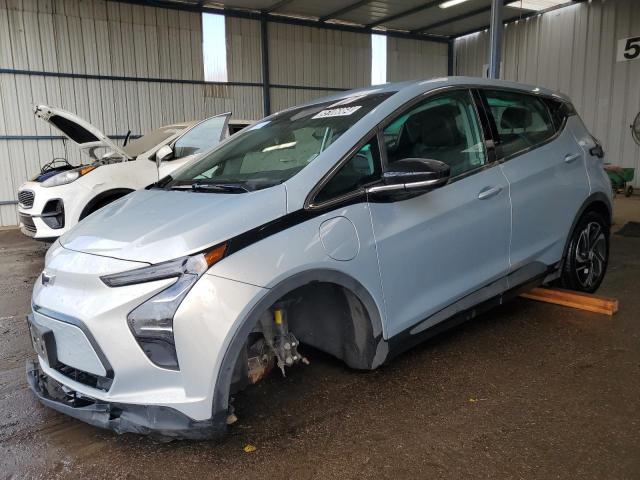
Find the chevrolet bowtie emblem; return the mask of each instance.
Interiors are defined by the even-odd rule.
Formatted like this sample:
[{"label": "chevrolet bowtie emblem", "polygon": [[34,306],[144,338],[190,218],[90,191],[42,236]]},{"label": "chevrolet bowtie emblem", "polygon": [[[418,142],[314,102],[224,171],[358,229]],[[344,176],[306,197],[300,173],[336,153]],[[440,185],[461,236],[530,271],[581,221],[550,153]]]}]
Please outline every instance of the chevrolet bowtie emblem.
[{"label": "chevrolet bowtie emblem", "polygon": [[41,281],[43,286],[53,285],[53,284],[55,280],[55,275],[47,273],[48,272],[44,271],[43,272],[41,276]]}]

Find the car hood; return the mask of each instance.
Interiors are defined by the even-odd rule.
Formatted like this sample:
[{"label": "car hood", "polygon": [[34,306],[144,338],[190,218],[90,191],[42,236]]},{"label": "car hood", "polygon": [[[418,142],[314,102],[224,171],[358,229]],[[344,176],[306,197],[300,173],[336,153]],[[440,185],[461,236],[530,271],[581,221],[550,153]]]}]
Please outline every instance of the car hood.
[{"label": "car hood", "polygon": [[203,193],[187,191],[168,191],[156,189],[136,191],[104,207],[86,218],[61,237],[60,241],[63,247],[75,251],[152,264],[177,258],[194,253],[221,242],[282,216],[286,213],[286,190],[282,184],[273,187],[248,193]]},{"label": "car hood", "polygon": [[62,109],[45,105],[38,105],[35,109],[34,113],[36,117],[46,122],[56,129],[79,146],[83,150],[87,149],[89,154],[93,159],[97,159],[93,153],[96,148],[108,148],[117,155],[127,159],[133,159],[127,153],[97,128],[76,115]]}]

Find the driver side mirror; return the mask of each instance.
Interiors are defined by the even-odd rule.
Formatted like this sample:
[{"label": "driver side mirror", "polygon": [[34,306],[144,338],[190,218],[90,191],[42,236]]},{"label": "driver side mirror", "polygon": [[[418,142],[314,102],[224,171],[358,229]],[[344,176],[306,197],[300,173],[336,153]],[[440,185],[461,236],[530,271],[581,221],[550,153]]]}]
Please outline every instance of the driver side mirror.
[{"label": "driver side mirror", "polygon": [[437,160],[417,158],[405,158],[392,163],[389,167],[389,170],[383,173],[382,179],[383,183],[369,188],[366,193],[383,196],[394,195],[409,196],[418,195],[427,192],[445,185],[448,181],[450,177],[450,167],[445,163]]},{"label": "driver side mirror", "polygon": [[155,157],[157,167],[159,167],[162,162],[169,160],[173,158],[174,152],[172,148],[168,145],[164,145],[157,150]]}]

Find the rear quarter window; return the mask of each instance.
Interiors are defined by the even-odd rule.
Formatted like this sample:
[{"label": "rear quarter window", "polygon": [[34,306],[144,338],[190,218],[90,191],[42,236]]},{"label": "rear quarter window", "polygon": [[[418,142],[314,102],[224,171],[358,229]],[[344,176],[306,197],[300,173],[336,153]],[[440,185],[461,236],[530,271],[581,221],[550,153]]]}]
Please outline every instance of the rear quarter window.
[{"label": "rear quarter window", "polygon": [[566,121],[569,116],[576,114],[575,109],[571,103],[554,99],[546,98],[545,101],[550,112],[556,131],[562,130]]}]

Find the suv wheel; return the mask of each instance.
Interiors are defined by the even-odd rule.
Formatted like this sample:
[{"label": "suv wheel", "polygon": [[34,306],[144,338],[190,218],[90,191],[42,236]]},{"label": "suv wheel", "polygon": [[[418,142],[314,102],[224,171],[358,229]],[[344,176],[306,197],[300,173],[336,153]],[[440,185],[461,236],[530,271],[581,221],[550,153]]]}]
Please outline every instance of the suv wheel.
[{"label": "suv wheel", "polygon": [[591,211],[583,215],[572,234],[564,264],[561,279],[561,285],[569,289],[591,293],[596,292],[604,277],[608,263],[609,247],[609,225],[601,214]]}]

